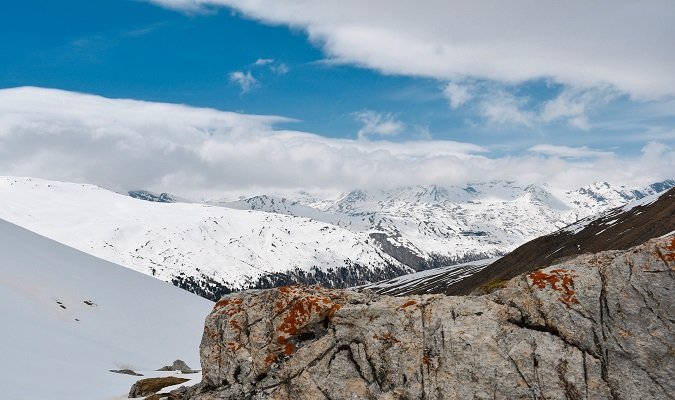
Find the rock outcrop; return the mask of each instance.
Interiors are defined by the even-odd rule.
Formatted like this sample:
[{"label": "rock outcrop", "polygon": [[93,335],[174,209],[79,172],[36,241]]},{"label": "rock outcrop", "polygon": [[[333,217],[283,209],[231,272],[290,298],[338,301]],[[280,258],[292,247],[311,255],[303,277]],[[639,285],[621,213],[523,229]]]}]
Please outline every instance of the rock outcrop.
[{"label": "rock outcrop", "polygon": [[169,366],[165,366],[158,369],[157,371],[178,371],[184,374],[191,374],[199,372],[198,370],[194,370],[189,367],[183,360],[177,359]]},{"label": "rock outcrop", "polygon": [[148,378],[137,381],[130,389],[128,397],[131,398],[145,397],[156,393],[166,387],[183,383],[188,381],[190,379],[186,379],[177,377],[170,376],[166,377]]},{"label": "rock outcrop", "polygon": [[173,394],[183,399],[200,400],[233,399],[671,399],[675,390],[675,305],[674,300],[675,236],[653,240],[630,250],[581,255],[559,264],[513,278],[506,286],[486,295],[458,297],[435,295],[392,297],[366,292],[295,287],[237,293],[220,299],[207,319],[201,346],[202,382],[197,386]]}]

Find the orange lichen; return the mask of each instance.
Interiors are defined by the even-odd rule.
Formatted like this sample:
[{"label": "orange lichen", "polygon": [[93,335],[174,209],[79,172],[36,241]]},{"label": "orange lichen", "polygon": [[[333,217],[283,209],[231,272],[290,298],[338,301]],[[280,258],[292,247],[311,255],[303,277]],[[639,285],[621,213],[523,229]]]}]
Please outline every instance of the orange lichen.
[{"label": "orange lichen", "polygon": [[226,346],[230,351],[234,352],[241,348],[242,346],[241,344],[233,342],[228,342],[226,345]]},{"label": "orange lichen", "polygon": [[284,347],[284,353],[287,357],[288,356],[292,355],[295,349],[295,346],[291,343],[286,343]]},{"label": "orange lichen", "polygon": [[240,332],[242,330],[240,326],[234,319],[230,319],[229,322],[229,324],[231,328]]},{"label": "orange lichen", "polygon": [[284,287],[279,289],[280,295],[275,304],[275,308],[280,311],[286,309],[281,323],[276,330],[283,333],[290,337],[297,335],[302,328],[311,321],[327,318],[331,320],[336,312],[340,309],[341,305],[333,302],[327,296],[310,294],[305,293],[298,287]]},{"label": "orange lichen", "polygon": [[662,260],[667,263],[671,262],[675,262],[675,237],[673,237],[670,243],[664,247],[665,251],[663,252],[659,251],[659,255]]},{"label": "orange lichen", "polygon": [[271,365],[272,363],[276,361],[277,357],[275,354],[270,354],[266,356],[265,360],[264,360],[267,365]]},{"label": "orange lichen", "polygon": [[401,341],[395,338],[390,332],[388,332],[378,335],[377,333],[373,335],[373,338],[378,340],[392,342],[396,344],[400,344],[402,342]]},{"label": "orange lichen", "polygon": [[220,300],[215,304],[214,309],[219,309],[228,306],[232,304],[236,305],[240,305],[241,304],[243,300],[240,298],[225,298]]},{"label": "orange lichen", "polygon": [[533,285],[541,289],[545,289],[548,285],[553,290],[560,293],[560,300],[569,308],[573,304],[579,304],[579,300],[575,297],[574,283],[573,279],[575,276],[574,272],[566,269],[558,268],[559,269],[554,269],[547,273],[541,270],[534,271],[528,275]]},{"label": "orange lichen", "polygon": [[410,306],[417,304],[418,303],[414,300],[410,300],[406,302],[399,308],[404,309]]},{"label": "orange lichen", "polygon": [[336,312],[340,309],[341,305],[333,300],[340,297],[337,293],[319,287],[313,288],[298,286],[285,286],[278,289],[277,296],[274,302],[274,310],[279,322],[275,329],[276,341],[279,346],[278,352],[288,356],[295,352],[295,345],[292,341],[294,337],[305,331],[314,329],[314,324],[332,320]]}]

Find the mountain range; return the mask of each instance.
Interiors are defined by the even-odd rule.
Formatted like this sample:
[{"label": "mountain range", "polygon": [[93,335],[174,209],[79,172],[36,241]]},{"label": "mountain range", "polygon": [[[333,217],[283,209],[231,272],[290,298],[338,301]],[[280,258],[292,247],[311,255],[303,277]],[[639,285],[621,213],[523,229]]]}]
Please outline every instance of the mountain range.
[{"label": "mountain range", "polygon": [[208,298],[215,299],[233,290],[270,287],[294,283],[317,284],[333,287],[361,285],[427,269],[501,256],[528,241],[600,212],[661,192],[675,186],[675,181],[669,179],[638,189],[599,183],[569,191],[555,190],[546,186],[522,185],[512,182],[478,183],[459,187],[421,186],[382,190],[354,190],[335,199],[321,199],[304,192],[288,198],[261,195],[235,200],[213,200],[187,201],[177,196],[140,191],[120,194],[92,185],[58,182],[32,178],[2,177],[0,181],[0,217],[50,238],[99,257],[156,277]]}]

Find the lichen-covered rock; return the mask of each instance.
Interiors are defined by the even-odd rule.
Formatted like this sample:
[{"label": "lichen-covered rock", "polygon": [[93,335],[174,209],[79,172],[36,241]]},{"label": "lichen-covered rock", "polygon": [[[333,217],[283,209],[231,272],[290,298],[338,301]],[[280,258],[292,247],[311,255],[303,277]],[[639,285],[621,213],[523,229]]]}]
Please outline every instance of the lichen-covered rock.
[{"label": "lichen-covered rock", "polygon": [[668,399],[675,393],[674,305],[675,237],[654,240],[630,250],[585,255],[511,280],[505,287],[485,296],[451,297],[440,295],[392,297],[341,290],[295,287],[231,294],[217,303],[206,321],[201,348],[203,379],[200,385],[183,391],[182,398],[196,400],[235,399],[604,399]]}]

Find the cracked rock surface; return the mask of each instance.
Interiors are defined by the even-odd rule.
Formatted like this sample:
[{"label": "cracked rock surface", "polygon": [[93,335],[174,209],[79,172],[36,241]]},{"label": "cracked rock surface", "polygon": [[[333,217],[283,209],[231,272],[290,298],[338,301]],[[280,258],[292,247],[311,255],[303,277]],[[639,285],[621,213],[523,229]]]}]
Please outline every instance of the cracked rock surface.
[{"label": "cracked rock surface", "polygon": [[207,318],[201,348],[203,381],[197,386],[174,393],[177,398],[196,400],[235,399],[540,399],[670,399],[675,392],[674,304],[675,236],[653,240],[628,250],[588,254],[511,280],[506,287],[487,295],[458,297],[435,295],[396,297],[321,288],[293,287],[237,293],[221,299]]}]

